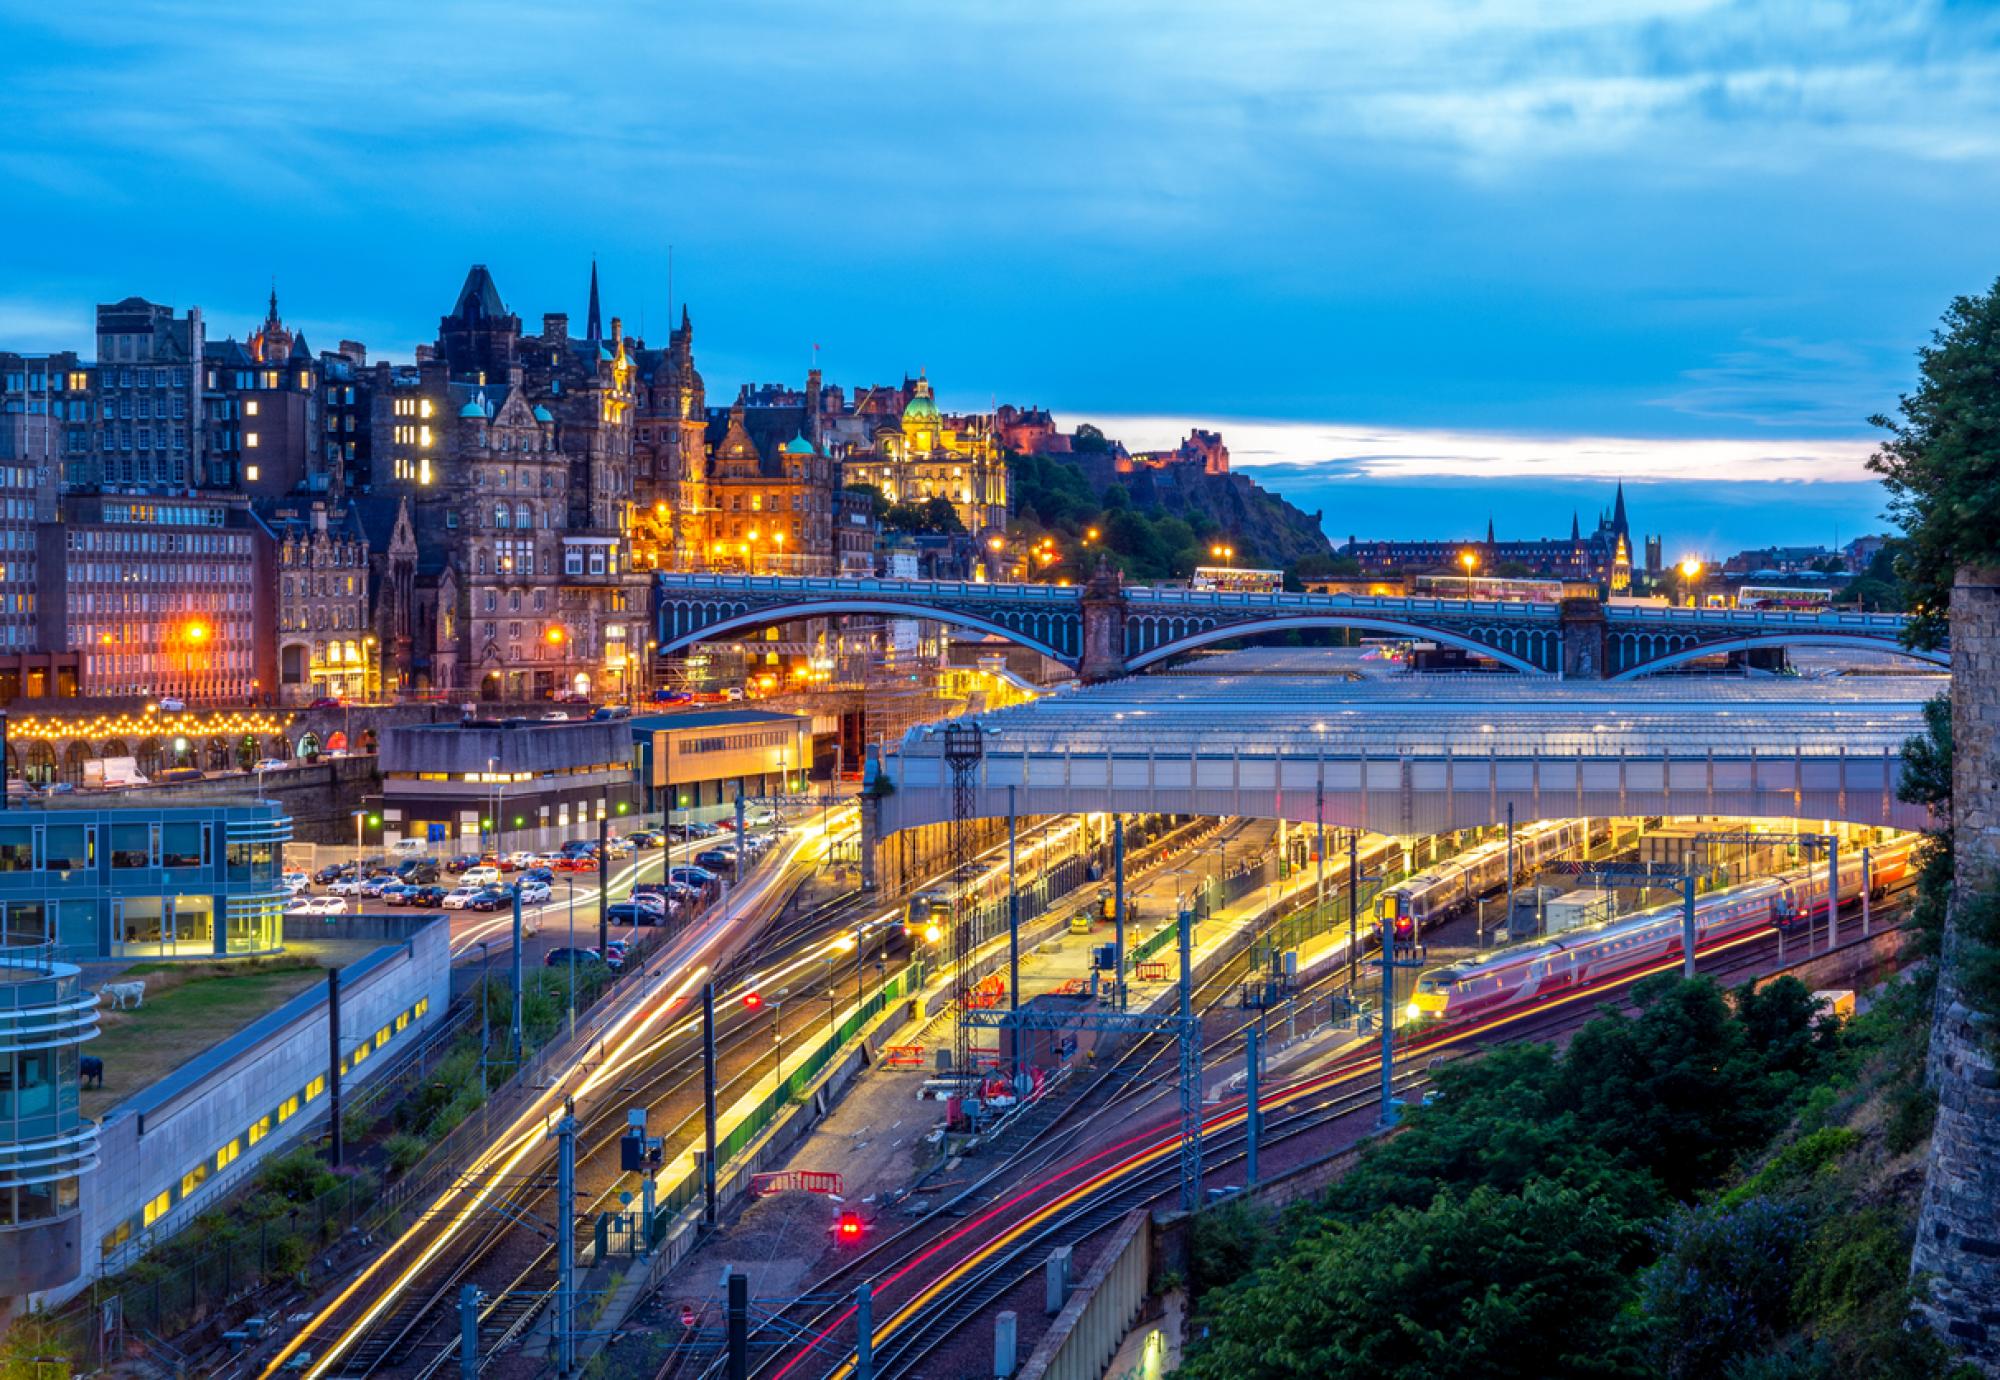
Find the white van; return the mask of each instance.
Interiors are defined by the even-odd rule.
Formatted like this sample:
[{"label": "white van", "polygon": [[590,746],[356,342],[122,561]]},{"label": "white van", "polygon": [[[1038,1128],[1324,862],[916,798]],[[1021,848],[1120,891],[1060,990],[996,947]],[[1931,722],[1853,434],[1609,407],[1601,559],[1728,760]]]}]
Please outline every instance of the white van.
[{"label": "white van", "polygon": [[407,858],[424,854],[428,848],[424,840],[413,838],[401,838],[388,845],[388,852],[394,855]]}]

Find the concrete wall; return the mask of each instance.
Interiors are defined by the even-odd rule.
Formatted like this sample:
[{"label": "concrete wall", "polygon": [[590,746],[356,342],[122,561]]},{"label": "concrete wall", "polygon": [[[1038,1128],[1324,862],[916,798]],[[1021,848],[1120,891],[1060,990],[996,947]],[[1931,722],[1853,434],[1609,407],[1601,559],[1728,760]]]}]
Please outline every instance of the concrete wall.
[{"label": "concrete wall", "polygon": [[1142,1208],[1128,1213],[1113,1236],[1018,1372],[1019,1380],[1098,1380],[1137,1318],[1147,1295],[1152,1259],[1153,1226],[1149,1211]]},{"label": "concrete wall", "polygon": [[[283,806],[293,823],[293,836],[295,840],[336,843],[344,836],[351,846],[353,835],[352,811],[378,789],[374,756],[322,759],[318,762],[263,774],[263,796]],[[257,799],[259,785],[255,776],[234,776],[212,781],[132,788],[103,799],[105,804],[163,806]]]},{"label": "concrete wall", "polygon": [[[310,1081],[327,1073],[329,1054],[326,988],[322,983],[193,1059],[180,1070],[110,1109],[100,1126],[100,1168],[82,1181],[84,1276],[74,1285],[49,1297],[53,1303],[98,1274],[124,1266],[152,1242],[177,1232],[243,1181],[262,1159],[289,1146],[327,1111],[326,1093],[306,1102],[301,1094]],[[435,918],[407,923],[408,935],[342,970],[342,1049],[351,1051],[388,1026],[391,1036],[343,1080],[344,1087],[367,1081],[444,1017],[450,998],[449,924]],[[173,1194],[173,1205],[147,1230],[136,1229],[108,1260],[101,1251],[103,1238],[164,1191]],[[207,1176],[185,1199],[180,1195],[184,1176],[203,1165]],[[248,1142],[249,1127],[272,1114],[271,1129],[254,1144]],[[294,1095],[302,1098],[297,1113],[280,1122],[274,1112]],[[427,1000],[427,1013],[395,1031],[396,1019]],[[236,1158],[218,1168],[217,1153],[234,1142]]]},{"label": "concrete wall", "polygon": [[380,771],[445,774],[485,773],[491,760],[502,773],[532,772],[538,774],[566,771],[581,767],[631,763],[633,752],[630,723],[619,720],[599,722],[526,722],[504,725],[483,721],[472,726],[446,725],[389,728],[381,737]]}]

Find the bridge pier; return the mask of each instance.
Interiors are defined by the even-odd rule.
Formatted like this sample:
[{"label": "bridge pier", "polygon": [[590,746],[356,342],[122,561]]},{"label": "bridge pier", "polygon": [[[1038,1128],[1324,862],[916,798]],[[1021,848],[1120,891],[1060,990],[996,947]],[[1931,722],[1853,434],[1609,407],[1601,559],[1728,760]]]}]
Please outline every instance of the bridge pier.
[{"label": "bridge pier", "polygon": [[1122,576],[1102,559],[1082,592],[1082,648],[1078,673],[1085,683],[1096,683],[1119,678],[1127,674],[1124,653],[1127,604],[1122,585]]},{"label": "bridge pier", "polygon": [[1563,598],[1559,604],[1560,674],[1566,680],[1600,680],[1606,678],[1607,620],[1604,603],[1594,598]]}]

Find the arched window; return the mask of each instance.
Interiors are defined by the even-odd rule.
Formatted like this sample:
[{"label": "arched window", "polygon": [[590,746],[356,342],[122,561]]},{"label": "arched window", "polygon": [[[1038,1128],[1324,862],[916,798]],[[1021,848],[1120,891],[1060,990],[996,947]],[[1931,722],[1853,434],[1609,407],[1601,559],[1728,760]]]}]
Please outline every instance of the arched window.
[{"label": "arched window", "polygon": [[497,528],[506,529],[511,526],[511,511],[509,506],[504,502],[495,506],[494,524]]}]

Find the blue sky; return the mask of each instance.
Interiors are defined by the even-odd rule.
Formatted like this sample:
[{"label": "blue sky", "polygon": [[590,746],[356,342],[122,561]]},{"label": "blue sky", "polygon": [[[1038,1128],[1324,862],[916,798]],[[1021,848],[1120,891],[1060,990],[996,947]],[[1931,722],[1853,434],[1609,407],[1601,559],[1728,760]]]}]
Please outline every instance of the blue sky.
[{"label": "blue sky", "polygon": [[1238,456],[1345,529],[1462,532],[1494,509],[1502,527],[1528,531],[1595,501],[1614,469],[1645,474],[1634,518],[1682,544],[1824,539],[1866,528],[1881,505],[1861,470],[1869,413],[1892,406],[1916,347],[1950,295],[1990,284],[2000,147],[2000,17],[1990,5],[1644,0],[1283,5],[1266,3],[639,4],[32,5],[0,0],[1,347],[86,346],[92,303],[133,292],[207,310],[218,333],[250,328],[270,279],[317,346],[349,335],[394,358],[432,335],[470,261],[487,261],[516,311],[581,310],[590,255],[600,258],[608,308],[657,337],[668,307],[667,245],[710,385],[800,377],[817,342],[832,378],[877,380],[927,366],[948,403],[1041,402],[1068,418],[1119,417],[1135,441],[1194,419],[1223,424]]}]

